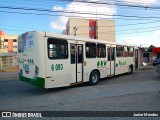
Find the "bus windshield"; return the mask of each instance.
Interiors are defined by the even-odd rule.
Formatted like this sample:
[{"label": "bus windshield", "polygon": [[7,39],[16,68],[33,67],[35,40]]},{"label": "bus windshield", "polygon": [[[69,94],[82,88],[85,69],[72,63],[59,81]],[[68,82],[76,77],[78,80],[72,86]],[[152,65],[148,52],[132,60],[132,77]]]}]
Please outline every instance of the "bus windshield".
[{"label": "bus windshield", "polygon": [[26,53],[31,52],[32,52],[34,48],[34,36],[31,34],[26,33],[22,35],[18,38],[18,53],[28,52]]}]

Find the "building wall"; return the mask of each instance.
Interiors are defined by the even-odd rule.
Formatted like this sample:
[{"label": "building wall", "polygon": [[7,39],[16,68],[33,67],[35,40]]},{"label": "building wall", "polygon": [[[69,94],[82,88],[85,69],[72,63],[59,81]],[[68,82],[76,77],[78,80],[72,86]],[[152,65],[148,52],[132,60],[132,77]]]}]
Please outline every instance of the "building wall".
[{"label": "building wall", "polygon": [[88,20],[86,19],[80,19],[74,18],[70,18],[68,22],[66,32],[67,30],[68,35],[74,35],[78,36],[89,37],[89,27]]},{"label": "building wall", "polygon": [[115,41],[115,24],[113,20],[97,20],[97,39],[101,39],[104,40],[102,39],[109,41]]},{"label": "building wall", "polygon": [[63,34],[79,36],[85,37],[93,39],[98,39],[110,41],[115,41],[115,24],[113,20],[97,20],[77,18],[70,18],[67,23],[66,26],[66,30],[63,31]]},{"label": "building wall", "polygon": [[17,52],[18,44],[18,36],[16,35],[8,35],[6,34],[2,31],[0,31],[0,53],[16,52]]}]

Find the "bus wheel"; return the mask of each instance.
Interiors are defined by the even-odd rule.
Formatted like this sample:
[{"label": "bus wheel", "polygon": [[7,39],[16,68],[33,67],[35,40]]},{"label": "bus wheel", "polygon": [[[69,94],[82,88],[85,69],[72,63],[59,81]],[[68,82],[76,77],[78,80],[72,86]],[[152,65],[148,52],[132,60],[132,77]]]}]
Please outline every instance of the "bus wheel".
[{"label": "bus wheel", "polygon": [[99,73],[96,71],[92,71],[90,75],[90,77],[89,84],[92,85],[96,85],[98,82],[100,78]]},{"label": "bus wheel", "polygon": [[131,64],[129,67],[128,73],[131,74],[133,73],[133,66]]}]

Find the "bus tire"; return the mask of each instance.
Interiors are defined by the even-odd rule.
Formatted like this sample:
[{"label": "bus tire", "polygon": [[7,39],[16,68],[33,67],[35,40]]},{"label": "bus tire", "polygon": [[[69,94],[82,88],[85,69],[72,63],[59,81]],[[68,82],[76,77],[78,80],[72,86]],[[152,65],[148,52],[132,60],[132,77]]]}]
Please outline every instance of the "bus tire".
[{"label": "bus tire", "polygon": [[95,70],[91,72],[89,82],[90,85],[96,85],[98,82],[100,78],[100,76],[98,72],[99,71],[95,71]]},{"label": "bus tire", "polygon": [[132,74],[133,72],[133,65],[130,65],[128,71],[129,74]]}]

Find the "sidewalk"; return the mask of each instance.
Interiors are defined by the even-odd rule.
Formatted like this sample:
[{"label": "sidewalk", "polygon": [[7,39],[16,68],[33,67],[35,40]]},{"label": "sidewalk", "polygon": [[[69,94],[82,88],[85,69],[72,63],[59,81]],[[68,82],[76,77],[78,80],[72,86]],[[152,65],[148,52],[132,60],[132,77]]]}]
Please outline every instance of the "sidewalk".
[{"label": "sidewalk", "polygon": [[0,80],[13,79],[18,79],[18,72],[0,72]]},{"label": "sidewalk", "polygon": [[139,70],[156,70],[157,67],[152,65],[153,64],[148,64],[150,65],[142,66],[144,65],[139,65]]}]

